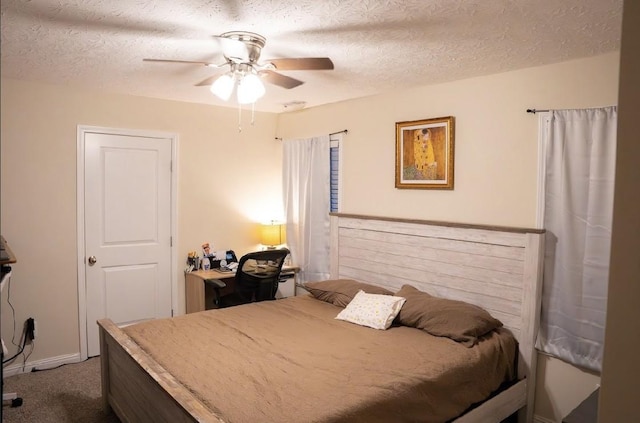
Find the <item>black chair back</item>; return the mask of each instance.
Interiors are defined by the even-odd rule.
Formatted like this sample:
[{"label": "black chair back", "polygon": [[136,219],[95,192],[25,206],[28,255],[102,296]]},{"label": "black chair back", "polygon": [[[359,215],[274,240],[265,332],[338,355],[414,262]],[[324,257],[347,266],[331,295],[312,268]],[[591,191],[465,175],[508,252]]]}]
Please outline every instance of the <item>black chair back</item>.
[{"label": "black chair back", "polygon": [[258,301],[274,300],[278,287],[281,270],[286,257],[290,252],[287,248],[281,249],[272,249],[249,253],[241,257],[238,266],[235,278],[235,291],[240,303],[246,303]]}]

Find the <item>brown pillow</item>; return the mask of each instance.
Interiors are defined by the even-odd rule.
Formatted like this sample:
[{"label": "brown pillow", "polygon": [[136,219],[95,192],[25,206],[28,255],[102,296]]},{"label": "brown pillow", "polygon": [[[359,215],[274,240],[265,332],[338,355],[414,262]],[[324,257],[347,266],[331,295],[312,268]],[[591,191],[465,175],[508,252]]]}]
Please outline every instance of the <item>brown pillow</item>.
[{"label": "brown pillow", "polygon": [[434,297],[427,293],[421,291],[410,285],[404,285],[395,295],[406,298],[406,301],[396,319],[397,322],[403,325],[424,330],[432,335],[447,337],[468,347],[472,347],[477,342],[477,338],[482,336],[493,330],[502,326],[502,322],[494,318],[485,310],[475,305],[460,301]]},{"label": "brown pillow", "polygon": [[331,303],[337,306],[344,307],[348,305],[359,290],[363,290],[365,293],[374,294],[393,295],[393,292],[384,288],[369,284],[349,279],[339,279],[335,280],[331,280],[312,282],[307,282],[304,287],[316,298],[323,301]]}]

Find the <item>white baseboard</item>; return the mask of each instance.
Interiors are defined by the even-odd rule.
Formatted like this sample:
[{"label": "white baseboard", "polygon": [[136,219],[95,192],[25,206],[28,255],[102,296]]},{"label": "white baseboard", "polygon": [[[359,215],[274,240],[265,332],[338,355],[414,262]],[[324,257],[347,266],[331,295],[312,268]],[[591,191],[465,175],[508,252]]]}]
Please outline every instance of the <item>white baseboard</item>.
[{"label": "white baseboard", "polygon": [[[3,368],[3,378],[19,374],[31,372],[34,368],[37,370],[45,370],[57,367],[64,364],[77,363],[82,361],[79,353],[75,353],[34,361],[29,361],[24,364],[16,363]],[[15,359],[19,362],[19,357]]]},{"label": "white baseboard", "polygon": [[534,423],[558,423],[554,421],[540,416],[538,415],[534,415],[533,420]]}]

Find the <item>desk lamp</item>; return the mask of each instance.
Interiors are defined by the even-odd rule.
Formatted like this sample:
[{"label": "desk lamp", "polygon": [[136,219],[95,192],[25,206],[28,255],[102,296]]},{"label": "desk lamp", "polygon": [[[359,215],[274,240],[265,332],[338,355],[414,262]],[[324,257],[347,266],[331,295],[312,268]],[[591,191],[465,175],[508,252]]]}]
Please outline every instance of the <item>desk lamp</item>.
[{"label": "desk lamp", "polygon": [[283,244],[283,231],[284,225],[273,221],[268,224],[262,224],[260,232],[260,243],[265,246],[269,249],[275,249],[277,245]]}]

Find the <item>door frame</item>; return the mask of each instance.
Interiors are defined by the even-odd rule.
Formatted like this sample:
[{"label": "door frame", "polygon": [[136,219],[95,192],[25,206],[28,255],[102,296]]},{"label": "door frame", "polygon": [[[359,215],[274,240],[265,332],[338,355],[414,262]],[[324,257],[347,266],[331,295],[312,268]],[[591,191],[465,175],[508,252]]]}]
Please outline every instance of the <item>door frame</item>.
[{"label": "door frame", "polygon": [[84,206],[85,172],[84,168],[85,146],[85,134],[94,133],[167,139],[171,139],[171,176],[170,235],[172,240],[170,249],[171,297],[171,315],[177,309],[178,299],[177,226],[177,155],[179,138],[179,134],[147,130],[140,130],[77,125],[77,163],[76,167],[77,189],[76,195],[77,213],[77,269],[78,291],[78,309],[80,352],[80,360],[88,359],[87,330],[87,311],[85,265],[85,219]]}]

